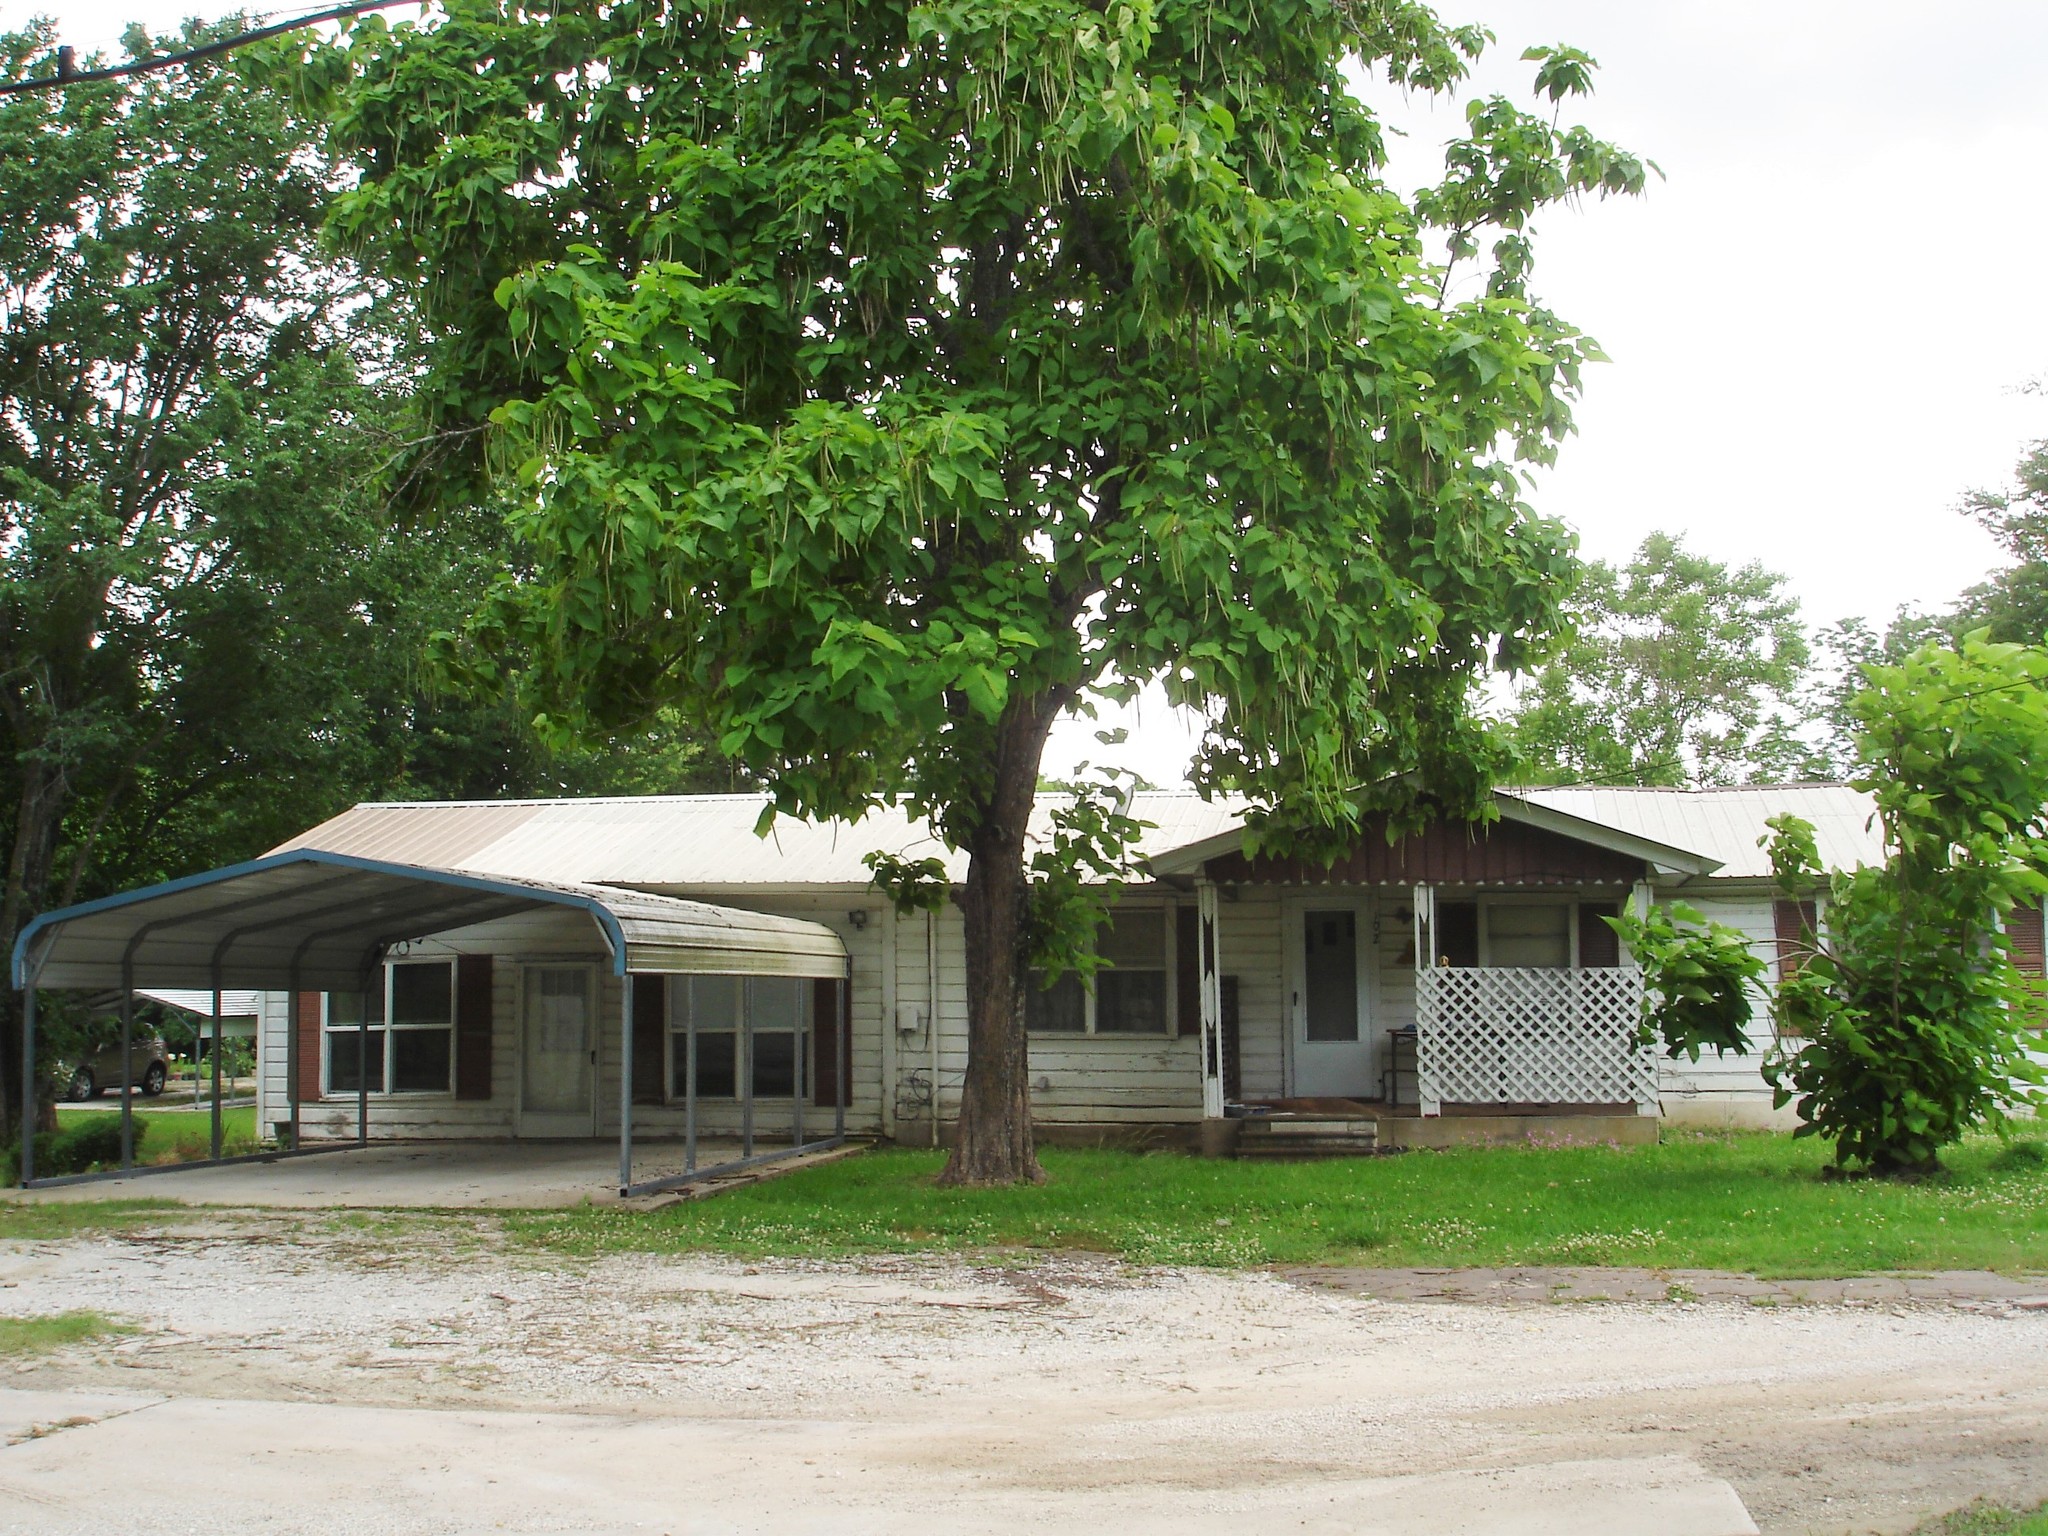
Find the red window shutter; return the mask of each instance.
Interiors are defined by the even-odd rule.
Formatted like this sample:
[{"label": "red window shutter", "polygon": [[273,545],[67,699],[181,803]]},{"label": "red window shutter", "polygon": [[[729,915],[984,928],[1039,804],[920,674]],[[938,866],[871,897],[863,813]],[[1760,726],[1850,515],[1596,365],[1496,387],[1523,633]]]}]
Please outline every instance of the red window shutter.
[{"label": "red window shutter", "polygon": [[1796,973],[1816,944],[1818,928],[1816,903],[1811,900],[1796,901],[1782,900],[1774,901],[1773,911],[1777,953],[1778,974],[1781,980]]},{"label": "red window shutter", "polygon": [[1620,965],[1620,938],[1604,919],[1619,916],[1619,905],[1609,902],[1581,902],[1578,909],[1579,937],[1579,963],[1582,968],[1614,968]]},{"label": "red window shutter", "polygon": [[2048,970],[2048,945],[2044,945],[2043,911],[2039,904],[2016,904],[2007,915],[2006,931],[2013,961],[2022,974],[2034,978],[2044,978]]},{"label": "red window shutter", "polygon": [[665,1043],[668,978],[657,974],[635,974],[629,978],[632,991],[633,1071],[632,1097],[635,1104],[658,1105],[666,1100],[665,1083],[666,1060]]},{"label": "red window shutter", "polygon": [[812,1064],[813,1104],[821,1106],[836,1106],[840,1090],[841,1065],[848,1057],[847,1023],[841,1005],[842,990],[849,983],[836,979],[818,979],[813,982]]},{"label": "red window shutter", "polygon": [[316,992],[300,992],[294,995],[294,1026],[297,1037],[297,1096],[300,1102],[317,1101],[321,1096],[323,994]]},{"label": "red window shutter", "polygon": [[492,1095],[493,1061],[493,963],[490,955],[462,955],[456,960],[455,1031],[456,1098],[463,1100],[489,1100]]},{"label": "red window shutter", "polygon": [[1177,910],[1175,942],[1176,1002],[1176,1033],[1182,1037],[1199,1035],[1201,1019],[1198,914],[1196,908],[1183,906]]}]

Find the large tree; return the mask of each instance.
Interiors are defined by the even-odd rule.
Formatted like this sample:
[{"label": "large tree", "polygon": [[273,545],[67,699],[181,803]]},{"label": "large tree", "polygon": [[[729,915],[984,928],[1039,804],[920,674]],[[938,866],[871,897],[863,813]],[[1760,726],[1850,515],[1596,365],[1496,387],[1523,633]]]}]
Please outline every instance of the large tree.
[{"label": "large tree", "polygon": [[1952,623],[1958,633],[1982,626],[1989,629],[1993,640],[2039,646],[2048,636],[2048,440],[2031,444],[2016,467],[2013,483],[2005,489],[1972,491],[1965,499],[1963,510],[1997,539],[2012,561],[1964,594]]},{"label": "large tree", "polygon": [[[703,738],[657,720],[629,762],[611,742],[553,755],[509,705],[466,701],[436,688],[425,662],[430,635],[456,627],[510,558],[501,508],[475,502],[415,528],[396,525],[377,486],[422,434],[410,403],[407,313],[322,245],[334,174],[295,54],[274,46],[133,79],[19,94],[0,101],[0,535],[0,954],[39,910],[254,854],[362,796],[489,795],[553,788],[691,788],[723,779]],[[0,38],[0,76],[48,72],[54,35],[40,25]],[[0,1007],[0,1129],[18,1105],[18,1013]],[[234,19],[185,29],[186,45],[240,31]],[[159,45],[137,29],[126,40],[131,57],[148,57]]]},{"label": "large tree", "polygon": [[1785,577],[1752,562],[1737,569],[1690,551],[1673,535],[1648,536],[1626,566],[1590,562],[1570,608],[1575,633],[1569,644],[1518,688],[1509,729],[1526,773],[1540,782],[1593,782],[1671,785],[1777,779],[1823,767],[1800,697],[1811,655],[1806,630]]},{"label": "large tree", "polygon": [[[330,184],[313,125],[289,95],[263,89],[240,58],[135,79],[14,95],[0,102],[0,617],[0,776],[7,798],[0,947],[42,906],[92,892],[96,867],[149,802],[162,822],[224,778],[210,769],[271,759],[279,724],[269,711],[304,693],[295,649],[316,623],[348,618],[321,600],[322,582],[349,569],[327,535],[355,448],[336,429],[371,392],[340,331],[346,314],[366,297],[349,269],[321,258],[317,242]],[[0,38],[0,72],[15,79],[46,68],[54,39],[46,23]],[[20,1058],[14,1043],[0,1043],[0,1074],[12,1080]],[[155,46],[138,28],[126,41],[132,55]],[[236,29],[188,28],[191,43]],[[0,1116],[19,1102],[11,1086],[0,1094]]]},{"label": "large tree", "polygon": [[[964,852],[970,1055],[949,1182],[1035,1179],[1021,994],[1031,956],[1067,963],[1083,888],[1052,865],[1102,856],[1120,823],[1085,805],[1050,850],[1027,859],[1027,831],[1047,731],[1060,714],[1152,679],[1209,718],[1194,780],[1255,797],[1254,833],[1267,847],[1331,848],[1373,812],[1475,814],[1501,754],[1467,706],[1477,678],[1541,650],[1572,563],[1568,537],[1520,501],[1516,461],[1546,461],[1565,432],[1590,342],[1529,297],[1530,219],[1559,198],[1639,189],[1645,165],[1555,115],[1593,67],[1574,49],[1532,49],[1542,110],[1478,100],[1439,184],[1407,199],[1388,187],[1372,90],[1450,92],[1488,38],[1406,0],[1149,1],[989,0],[686,7],[663,0],[448,0],[426,27],[360,27],[340,133],[363,173],[337,228],[416,294],[437,345],[425,398],[447,494],[466,499],[493,469],[518,485],[532,574],[507,583],[479,623],[478,670],[516,684],[563,727],[602,730],[670,705],[714,722],[725,750],[764,776],[780,812],[828,818],[900,801]],[[1456,282],[1433,248],[1484,280]],[[538,654],[516,678],[499,657]]]}]

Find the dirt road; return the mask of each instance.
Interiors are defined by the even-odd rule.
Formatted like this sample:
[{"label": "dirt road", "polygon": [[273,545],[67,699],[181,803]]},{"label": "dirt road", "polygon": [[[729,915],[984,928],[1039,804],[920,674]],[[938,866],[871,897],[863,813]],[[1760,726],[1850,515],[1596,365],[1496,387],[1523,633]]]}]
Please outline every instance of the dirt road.
[{"label": "dirt road", "polygon": [[[471,1452],[532,1461],[531,1444],[567,1444],[572,1422],[684,1434],[710,1522],[647,1516],[671,1529],[753,1529],[739,1511],[773,1512],[780,1529],[913,1529],[909,1515],[972,1507],[966,1529],[1071,1529],[1080,1510],[1128,1528],[1229,1529],[1257,1516],[1282,1528],[1366,1530],[1367,1512],[1449,1496],[1417,1475],[1460,1478],[1511,1508],[1536,1509],[1545,1478],[1639,1495],[1726,1480],[1765,1532],[1897,1531],[1979,1494],[2015,1501],[2048,1499],[2048,1312],[1998,1305],[1774,1306],[1689,1300],[1611,1303],[1387,1301],[1273,1275],[1134,1270],[1086,1257],[976,1266],[951,1260],[744,1264],[704,1258],[551,1259],[507,1247],[490,1217],[386,1225],[268,1212],[213,1219],[140,1236],[0,1244],[0,1314],[100,1309],[140,1325],[135,1338],[65,1350],[13,1371],[12,1447],[0,1451],[0,1530],[185,1530],[180,1460],[162,1461],[161,1491],[109,1500],[115,1459],[240,1444],[248,1497],[277,1481],[248,1438],[266,1403],[345,1405],[364,1444],[404,1443],[402,1424],[442,1423]],[[344,1478],[336,1507],[305,1511],[309,1530],[467,1531],[506,1522],[480,1485],[470,1503],[427,1508],[394,1483],[374,1511]],[[584,1477],[615,1467],[623,1508],[650,1460],[593,1451]],[[235,1533],[236,1494],[212,1487],[190,1528]],[[512,1524],[534,1529],[613,1529],[557,1511]],[[249,1530],[295,1528],[256,1498]],[[63,1502],[104,1472],[109,1482],[74,1510]],[[389,1409],[440,1410],[437,1420],[376,1418]],[[48,1431],[66,1403],[80,1427]]]}]

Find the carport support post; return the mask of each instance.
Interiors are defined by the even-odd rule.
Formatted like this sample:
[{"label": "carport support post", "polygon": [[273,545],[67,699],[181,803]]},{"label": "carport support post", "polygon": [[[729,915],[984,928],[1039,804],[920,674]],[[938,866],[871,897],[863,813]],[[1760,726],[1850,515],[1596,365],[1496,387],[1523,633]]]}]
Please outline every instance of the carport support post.
[{"label": "carport support post", "polygon": [[637,979],[629,972],[622,975],[621,1028],[622,1032],[621,1059],[619,1175],[619,1189],[622,1197],[627,1194],[631,1184],[632,1159],[634,1048],[634,1005]]},{"label": "carport support post", "polygon": [[738,1038],[740,1044],[738,1068],[742,1093],[742,1156],[749,1158],[753,1156],[754,1126],[753,1078],[754,1043],[753,1038],[753,982],[749,980],[741,984],[741,1017]]},{"label": "carport support post", "polygon": [[[806,1091],[806,1042],[809,1021],[815,1018],[815,1005],[799,1008],[796,1027],[792,1034],[793,1062],[793,1097],[792,1148],[801,1147],[804,1140],[803,1114]],[[810,997],[806,991],[799,995],[802,1003],[810,1003]],[[818,983],[812,980],[808,985],[814,989]]]},{"label": "carport support post", "polygon": [[697,1124],[698,1064],[697,1015],[695,1007],[694,982],[689,982],[693,989],[689,999],[685,1044],[685,1092],[686,1172],[694,1172],[697,1164]]},{"label": "carport support post", "polygon": [[836,1011],[835,1024],[838,1035],[834,1048],[835,1072],[834,1136],[843,1137],[845,1132],[852,1050],[850,1019],[851,981],[850,968],[848,974],[839,985],[839,1007]]},{"label": "carport support post", "polygon": [[212,1102],[210,1133],[210,1156],[216,1160],[222,1157],[222,1109],[221,1024],[222,996],[219,966],[215,965],[213,977],[210,1056],[211,1066]]},{"label": "carport support post", "polygon": [[27,1187],[34,1179],[34,1145],[36,1110],[35,1074],[34,1069],[37,989],[35,976],[32,970],[22,993],[23,1037],[22,1053],[21,1148],[19,1163],[19,1179],[22,1187]]},{"label": "carport support post", "polygon": [[300,954],[295,952],[290,971],[287,1010],[286,1051],[286,1092],[288,1115],[288,1150],[297,1151],[299,1144],[299,1113],[300,1032],[301,988]]},{"label": "carport support post", "polygon": [[370,990],[373,976],[378,973],[374,958],[364,966],[361,983],[359,1017],[357,1074],[358,1078],[358,1145],[364,1147],[368,1145],[368,1066]]},{"label": "carport support post", "polygon": [[132,1086],[133,966],[131,955],[124,955],[122,970],[122,986],[120,1006],[122,1077],[121,1117],[121,1167],[125,1170],[134,1165]]}]

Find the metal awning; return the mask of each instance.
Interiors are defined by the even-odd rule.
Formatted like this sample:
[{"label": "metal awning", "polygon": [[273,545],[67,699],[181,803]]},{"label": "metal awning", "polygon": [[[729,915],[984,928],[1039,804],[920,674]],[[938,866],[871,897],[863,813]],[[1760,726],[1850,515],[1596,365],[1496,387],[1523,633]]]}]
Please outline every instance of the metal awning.
[{"label": "metal awning", "polygon": [[399,944],[517,915],[551,909],[582,911],[600,932],[615,973],[698,973],[845,978],[848,954],[837,934],[820,924],[611,887],[480,875],[311,850],[294,850],[44,914],[25,928],[12,953],[12,984],[50,988],[159,987],[348,990],[361,986],[367,960]]}]

